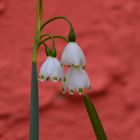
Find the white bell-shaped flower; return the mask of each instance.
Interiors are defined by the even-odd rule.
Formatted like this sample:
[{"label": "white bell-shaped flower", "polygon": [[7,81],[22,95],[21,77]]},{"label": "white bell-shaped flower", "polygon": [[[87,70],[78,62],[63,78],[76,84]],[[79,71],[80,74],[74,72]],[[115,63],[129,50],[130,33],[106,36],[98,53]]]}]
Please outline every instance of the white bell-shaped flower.
[{"label": "white bell-shaped flower", "polygon": [[75,91],[79,92],[79,94],[83,94],[82,93],[84,89],[89,89],[90,87],[90,81],[88,75],[85,70],[81,68],[77,68],[71,67],[67,73],[65,78],[63,80],[64,85],[63,90],[63,92],[64,94],[67,89],[70,91],[70,94],[74,94]]},{"label": "white bell-shaped flower", "polygon": [[39,76],[39,80],[43,81],[46,80],[50,79],[55,82],[59,80],[61,80],[61,79],[63,75],[63,68],[60,63],[58,59],[54,57],[50,57],[50,55],[42,65],[40,69]]},{"label": "white bell-shaped flower", "polygon": [[69,42],[66,46],[62,54],[61,60],[61,64],[64,65],[68,65],[72,66],[71,65],[75,67],[80,67],[78,66],[84,67],[86,63],[85,57],[83,52],[82,50],[76,42]]}]

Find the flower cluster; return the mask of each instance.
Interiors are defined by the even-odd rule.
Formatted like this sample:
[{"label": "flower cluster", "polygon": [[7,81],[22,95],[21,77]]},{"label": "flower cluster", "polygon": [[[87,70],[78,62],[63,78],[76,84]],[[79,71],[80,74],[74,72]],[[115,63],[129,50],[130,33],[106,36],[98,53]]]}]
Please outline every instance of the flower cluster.
[{"label": "flower cluster", "polygon": [[[63,83],[63,93],[64,93],[68,90],[72,96],[75,92],[77,92],[81,95],[84,89],[89,89],[90,87],[90,81],[88,76],[85,70],[84,70],[86,63],[85,56],[82,50],[76,42],[69,42],[66,46],[62,54],[61,60],[61,64],[59,61],[56,57],[49,56],[46,60],[42,65],[40,69],[39,75],[39,79],[42,81],[46,80],[50,80],[49,79],[55,82],[60,81]],[[65,75],[63,68],[66,65],[70,67],[67,73]]]}]

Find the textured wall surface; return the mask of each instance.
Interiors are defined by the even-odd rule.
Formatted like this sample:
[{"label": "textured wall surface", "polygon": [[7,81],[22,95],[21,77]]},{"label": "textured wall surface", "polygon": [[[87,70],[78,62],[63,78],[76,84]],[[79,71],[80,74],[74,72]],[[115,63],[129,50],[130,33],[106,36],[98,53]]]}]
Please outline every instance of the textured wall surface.
[{"label": "textured wall surface", "polygon": [[[49,1],[45,0],[45,15],[46,19],[59,15],[65,15],[71,20],[76,30],[77,36],[77,41],[85,53],[87,60],[87,67],[86,67],[91,79],[93,90],[90,95],[98,111],[105,129],[107,133],[109,140],[139,140],[140,136],[140,0],[90,0],[86,1],[76,0],[53,0]],[[29,140],[29,136],[30,88],[32,46],[35,28],[35,0],[0,0],[0,80],[0,140]],[[44,82],[43,83],[39,82],[40,110],[40,140],[53,140],[57,139],[62,140],[86,140],[84,139],[94,140],[95,138],[84,107],[81,97],[78,96],[62,95],[60,84],[55,84]],[[46,31],[52,34],[61,34],[67,36],[69,29],[68,25],[62,21],[58,21],[58,22],[48,26]],[[39,53],[38,64],[39,68],[45,57],[44,49],[40,48]],[[57,40],[57,46],[59,58],[65,44],[62,40]]]}]

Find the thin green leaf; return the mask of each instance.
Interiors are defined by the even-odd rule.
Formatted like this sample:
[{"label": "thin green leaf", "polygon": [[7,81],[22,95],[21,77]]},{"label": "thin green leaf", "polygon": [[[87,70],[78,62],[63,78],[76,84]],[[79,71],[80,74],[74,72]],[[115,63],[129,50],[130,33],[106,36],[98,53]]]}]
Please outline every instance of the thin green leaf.
[{"label": "thin green leaf", "polygon": [[99,117],[93,104],[89,97],[87,95],[83,95],[84,103],[86,107],[87,112],[91,123],[94,131],[97,138],[97,140],[107,140],[107,137],[104,130]]},{"label": "thin green leaf", "polygon": [[39,140],[39,112],[38,97],[38,87],[37,72],[37,67],[35,62],[32,62],[32,70],[31,85],[31,101],[30,116],[30,140]]}]

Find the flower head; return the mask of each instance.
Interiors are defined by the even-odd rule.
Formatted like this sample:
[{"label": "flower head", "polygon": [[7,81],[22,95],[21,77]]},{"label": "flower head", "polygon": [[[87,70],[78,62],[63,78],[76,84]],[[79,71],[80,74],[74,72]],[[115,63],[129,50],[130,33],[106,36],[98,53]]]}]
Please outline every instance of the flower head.
[{"label": "flower head", "polygon": [[50,79],[55,82],[61,79],[63,75],[63,68],[62,68],[60,63],[58,59],[54,57],[50,57],[50,55],[42,65],[40,69],[39,76],[39,80],[43,81],[49,79]]},{"label": "flower head", "polygon": [[67,73],[65,78],[63,82],[64,82],[64,90],[67,90],[67,88],[70,92],[70,94],[74,94],[75,91],[79,92],[79,94],[81,94],[85,88],[90,88],[90,81],[88,76],[85,70],[81,68],[77,68],[71,67]]},{"label": "flower head", "polygon": [[82,50],[76,42],[69,42],[66,46],[62,54],[61,60],[61,64],[64,65],[71,65],[76,67],[83,66],[81,67],[85,66],[86,62],[84,54]]}]

